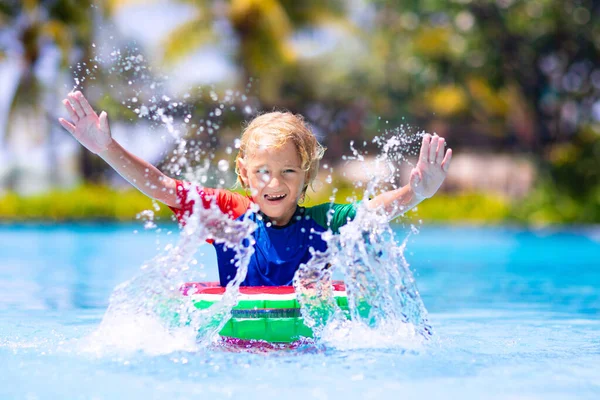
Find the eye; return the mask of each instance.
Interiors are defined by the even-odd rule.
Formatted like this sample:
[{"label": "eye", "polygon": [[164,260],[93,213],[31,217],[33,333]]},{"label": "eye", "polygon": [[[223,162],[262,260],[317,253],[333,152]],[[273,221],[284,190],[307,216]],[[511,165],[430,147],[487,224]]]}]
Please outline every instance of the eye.
[{"label": "eye", "polygon": [[286,169],[282,172],[287,173],[292,173],[297,172],[293,169]]},{"label": "eye", "polygon": [[270,172],[265,168],[260,168],[256,170],[256,173],[259,174],[267,174]]}]

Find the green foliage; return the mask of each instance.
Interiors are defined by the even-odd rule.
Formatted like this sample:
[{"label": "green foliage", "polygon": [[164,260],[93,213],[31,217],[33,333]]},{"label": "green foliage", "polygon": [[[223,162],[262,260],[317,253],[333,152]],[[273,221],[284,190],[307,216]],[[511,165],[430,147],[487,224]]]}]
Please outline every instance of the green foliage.
[{"label": "green foliage", "polygon": [[584,203],[592,198],[600,185],[600,135],[586,125],[570,140],[557,143],[550,147],[548,158],[549,163],[547,179],[555,181],[555,191],[560,194],[570,196],[578,203]]},{"label": "green foliage", "polygon": [[133,189],[123,190],[116,190],[102,186],[84,185],[72,190],[64,191],[56,190],[36,196],[22,197],[10,192],[0,198],[0,220],[19,221],[69,221],[92,220],[129,221],[135,220],[140,212],[147,210],[152,210],[155,216],[168,221],[173,213],[164,205],[160,204],[160,210],[156,212],[155,207],[150,199],[138,191]]},{"label": "green foliage", "polygon": [[[423,202],[403,216],[397,219],[397,223],[407,221],[416,222],[420,220],[429,223],[449,223],[498,224],[513,220],[512,213],[513,204],[507,199],[500,196],[483,193],[469,193],[451,194],[439,193]],[[306,201],[303,205],[308,206],[316,205],[331,201],[332,196],[337,203],[347,203],[351,201],[362,200],[362,190],[356,189],[349,181],[339,180],[343,184],[338,184],[334,194],[329,188],[314,193],[309,191]],[[528,223],[525,218],[522,223]]]},{"label": "green foliage", "polygon": [[304,201],[300,204],[303,206],[309,207],[329,202],[340,203],[347,203],[362,200],[362,192],[356,190],[352,184],[345,180],[335,180],[337,182],[334,190],[330,185],[329,185],[316,191],[311,190],[311,188],[308,189]]},{"label": "green foliage", "polygon": [[536,225],[546,225],[554,223],[578,224],[585,223],[600,223],[600,140],[597,133],[588,127],[583,127],[571,140],[556,143],[550,147],[547,156],[548,162],[543,171],[543,175],[538,184],[525,200],[514,209],[513,217],[518,221]]},{"label": "green foliage", "polygon": [[[426,221],[517,221],[525,223],[598,222],[600,128],[593,107],[600,95],[597,62],[599,55],[600,3],[587,0],[567,2],[557,0],[471,1],[409,1],[369,0],[362,2],[364,14],[357,18],[343,0],[233,0],[219,3],[178,0],[192,5],[197,13],[165,37],[165,56],[175,59],[210,41],[219,46],[231,43],[228,55],[240,73],[238,90],[245,89],[252,76],[252,89],[246,93],[265,110],[274,105],[307,115],[329,150],[326,156],[335,159],[348,150],[348,141],[370,139],[380,131],[379,117],[392,127],[408,123],[417,130],[438,131],[459,154],[462,147],[520,150],[530,152],[538,160],[545,177],[526,200],[503,200],[487,195],[436,196],[422,204],[416,214]],[[24,69],[12,107],[38,105],[40,87],[31,71],[37,68],[42,44],[49,40],[60,48],[63,68],[74,61],[77,51],[85,62],[91,59],[97,13],[110,14],[131,0],[105,0],[96,8],[91,1],[56,0],[51,2],[7,0],[0,2],[0,32],[19,41]],[[117,201],[110,190],[86,187],[72,193],[73,199],[63,192],[23,199],[10,194],[0,201],[0,218],[68,219],[89,218],[128,219],[151,205],[138,193],[128,202]],[[104,95],[93,105],[108,112],[112,120],[138,120],[137,116],[123,105],[123,90],[142,92],[133,85],[111,91],[106,83],[98,92]],[[239,134],[240,117],[227,113],[217,135],[197,137],[209,150],[221,148]],[[207,91],[196,90],[186,102],[195,122],[214,104]],[[298,44],[311,38],[339,41],[325,51],[303,54]],[[105,165],[83,151],[84,179],[99,177]],[[308,195],[306,205],[330,200],[330,190]],[[350,186],[338,190],[335,200],[344,202],[355,194]],[[214,21],[228,20],[228,34],[216,34]],[[116,69],[121,85],[136,73]],[[101,64],[94,85],[107,79]],[[112,201],[91,196],[96,189]]]},{"label": "green foliage", "polygon": [[581,191],[583,193],[575,197],[570,195],[568,191],[562,190],[558,187],[556,182],[550,179],[546,178],[538,185],[526,199],[521,202],[516,202],[513,207],[511,218],[518,222],[533,225],[570,224],[579,224],[600,223],[600,185],[596,185]]},{"label": "green foliage", "polygon": [[464,193],[455,195],[443,194],[437,194],[433,197],[426,200],[417,207],[409,212],[399,220],[422,221],[428,223],[454,223],[458,222],[462,223],[481,224],[498,224],[506,222],[510,215],[511,211],[511,205],[509,201],[503,197],[481,193]]},{"label": "green foliage", "polygon": [[544,179],[525,199],[511,199],[487,193],[439,194],[426,200],[415,209],[406,214],[402,219],[407,218],[412,221],[421,220],[428,223],[460,223],[483,224],[499,224],[514,223],[519,225],[544,226],[555,224],[581,224],[600,223],[600,185],[593,186],[581,196],[575,197],[559,189],[554,181],[550,179]]},{"label": "green foliage", "polygon": [[[398,219],[398,222],[453,223],[486,224],[500,224],[509,222],[528,225],[540,225],[600,222],[600,188],[597,187],[579,200],[558,191],[552,180],[547,179],[524,200],[510,200],[499,196],[482,193],[440,194],[426,200],[417,207]],[[76,221],[132,221],[140,218],[140,213],[145,210],[153,210],[155,219],[171,222],[172,212],[164,205],[153,201],[135,189],[117,190],[102,186],[85,185],[69,191],[54,191],[32,197],[22,197],[10,192],[0,198],[0,221],[51,221],[55,222]],[[326,190],[309,193],[303,206],[311,206],[328,202],[333,195],[336,203],[345,203],[354,199],[361,200],[361,194],[349,184],[340,187],[334,194]]]}]

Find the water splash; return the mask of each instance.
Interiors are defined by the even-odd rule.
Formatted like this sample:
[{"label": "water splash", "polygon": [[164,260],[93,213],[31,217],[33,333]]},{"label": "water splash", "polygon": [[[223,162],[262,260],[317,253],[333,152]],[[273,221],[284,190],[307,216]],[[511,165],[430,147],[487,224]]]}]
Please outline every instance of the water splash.
[{"label": "water splash", "polygon": [[[244,217],[241,221],[233,221],[215,205],[205,210],[198,194],[192,189],[189,193],[196,206],[181,232],[179,243],[175,246],[167,245],[159,255],[144,265],[137,276],[115,288],[110,300],[110,305],[99,328],[86,343],[87,348],[102,352],[112,348],[119,350],[142,350],[148,353],[167,353],[177,350],[192,350],[208,344],[227,321],[231,307],[236,304],[239,285],[245,277],[248,260],[253,250],[251,234],[255,225]],[[218,115],[212,112],[205,118],[194,118],[191,106],[164,93],[165,79],[151,75],[143,57],[135,54],[137,48],[123,53],[119,50],[113,50],[107,58],[96,57],[96,61],[104,64],[109,73],[128,77],[128,84],[119,95],[128,97],[121,102],[141,118],[164,129],[175,144],[162,169],[172,176],[183,176],[184,180],[203,186],[208,180],[211,161],[210,145],[221,124],[216,118],[223,115],[224,104],[234,102],[240,97],[240,93],[227,91],[222,100],[213,89],[209,94],[213,101],[220,103]],[[179,289],[184,282],[204,280],[203,265],[199,265],[194,257],[197,250],[207,239],[226,244],[236,249],[236,259],[239,266],[236,277],[230,284],[221,302],[208,310],[196,310],[190,297],[181,297]],[[157,229],[153,210],[145,210],[139,216],[146,229]],[[226,181],[222,179],[214,186],[223,186]]]},{"label": "water splash", "polygon": [[333,292],[331,268],[332,257],[331,256],[332,251],[329,249],[323,252],[312,251],[312,256],[307,265],[301,265],[294,277],[293,284],[298,299],[301,305],[301,311],[305,324],[313,329],[314,336],[319,339],[322,335],[322,330],[334,321],[344,321],[346,318],[337,304],[333,296]]},{"label": "water splash", "polygon": [[[167,353],[178,350],[194,350],[212,342],[230,316],[230,310],[236,304],[240,285],[246,276],[248,263],[253,250],[251,233],[256,227],[247,218],[234,222],[214,205],[207,209],[197,205],[182,231],[179,243],[167,246],[158,256],[144,265],[137,276],[117,287],[111,297],[109,307],[99,329],[86,341],[86,348],[101,352],[111,348],[122,350],[142,350],[148,353]],[[410,338],[428,338],[431,334],[426,312],[403,254],[403,245],[397,244],[385,215],[360,205],[356,219],[341,229],[339,235],[323,234],[330,247],[326,253],[314,253],[310,262],[300,268],[294,282],[301,303],[306,323],[314,328],[316,336],[324,343],[377,346],[402,343],[406,347]],[[183,176],[185,180],[213,187],[227,187],[226,174],[232,174],[231,161],[226,159],[234,156],[232,146],[227,146],[225,158],[215,163],[215,150],[225,111],[238,111],[248,114],[254,112],[246,93],[229,90],[222,97],[212,88],[203,91],[214,104],[207,108],[207,116],[194,116],[196,109],[185,101],[191,96],[188,92],[180,100],[166,93],[166,78],[158,77],[146,64],[146,59],[134,49],[123,52],[115,48],[105,58],[95,56],[94,63],[76,65],[77,80],[83,83],[84,74],[92,77],[100,64],[111,75],[126,79],[127,83],[117,95],[124,99],[120,102],[136,116],[160,127],[168,134],[174,145],[162,169],[173,176]],[[196,309],[190,297],[181,296],[178,289],[185,281],[203,281],[205,266],[197,264],[193,254],[208,239],[227,244],[236,250],[237,273],[220,302],[205,310]],[[397,187],[397,163],[407,162],[406,154],[417,154],[412,147],[419,135],[406,135],[407,127],[400,127],[374,139],[381,152],[366,188],[358,181],[356,185],[366,198],[382,190]],[[346,282],[350,312],[341,311],[333,297],[331,278],[333,270],[341,272]],[[155,229],[154,212],[149,210],[139,214],[147,229]],[[352,155],[344,159],[365,163],[365,156],[351,143]],[[196,88],[189,91],[197,95],[201,90]],[[203,202],[196,197],[195,205]],[[239,139],[233,146],[239,148]]]},{"label": "water splash", "polygon": [[[234,222],[228,215],[222,214],[216,205],[204,209],[197,193],[190,192],[190,197],[195,200],[194,210],[182,230],[179,242],[176,246],[167,245],[163,252],[143,266],[137,276],[116,287],[110,299],[110,304],[98,329],[82,343],[83,350],[99,353],[115,350],[120,352],[141,350],[150,354],[164,354],[179,350],[194,351],[212,343],[229,318],[231,309],[237,302],[239,286],[246,276],[248,262],[253,250],[251,233],[255,230],[255,223],[245,217]],[[226,292],[221,301],[209,309],[197,310],[191,297],[181,295],[180,288],[183,283],[202,280],[204,266],[196,264],[194,256],[197,250],[207,239],[233,247],[236,252],[236,264],[238,268],[235,278],[229,283]]]},{"label": "water splash", "polygon": [[[113,294],[109,308],[99,329],[93,336],[100,348],[116,347],[120,350],[142,350],[148,353],[167,353],[178,350],[193,351],[213,342],[229,318],[231,309],[237,302],[240,284],[246,276],[248,263],[253,251],[252,233],[255,228],[254,224],[244,217],[241,221],[232,221],[229,216],[222,214],[215,204],[205,209],[197,193],[191,189],[190,194],[195,201],[194,210],[181,232],[181,239],[177,246],[166,248],[164,253],[145,265],[138,276],[118,287]],[[432,331],[412,274],[403,254],[407,238],[399,245],[383,210],[369,210],[364,203],[359,205],[355,219],[341,228],[339,234],[324,232],[323,237],[328,243],[328,249],[325,253],[313,252],[310,262],[300,267],[294,282],[305,323],[312,328],[318,343],[338,348],[385,347],[417,348],[431,337]],[[220,302],[207,309],[196,309],[190,297],[182,297],[179,292],[180,285],[187,281],[202,281],[202,266],[194,264],[194,252],[208,239],[224,243],[236,250],[237,273]],[[333,271],[341,272],[346,283],[349,311],[340,310],[334,297],[331,283]],[[393,185],[394,169],[389,167],[389,175],[376,175],[367,186],[364,194],[376,193],[382,181]],[[393,136],[378,159],[378,163],[386,163],[389,149],[404,143]]]},{"label": "water splash", "polygon": [[[340,348],[369,347],[389,347],[416,348],[433,336],[427,317],[427,313],[416,286],[414,278],[404,257],[404,251],[409,235],[399,245],[389,224],[390,215],[381,210],[370,210],[364,202],[357,206],[357,214],[353,221],[340,228],[339,234],[334,235],[330,231],[323,234],[323,238],[329,244],[326,253],[316,253],[308,263],[300,267],[294,281],[305,323],[310,326],[321,343]],[[407,136],[404,130],[398,129],[385,139],[380,137],[375,140],[382,150],[375,163],[379,171],[387,171],[386,174],[373,174],[364,192],[364,200],[368,201],[369,196],[382,191],[381,186],[397,188],[395,161],[406,161],[405,154],[410,152],[418,136]],[[337,305],[332,295],[331,276],[334,269],[342,274],[346,285],[349,310],[346,315]],[[351,158],[360,161],[365,159],[351,146],[353,153]]]},{"label": "water splash", "polygon": [[[84,349],[101,353],[113,349],[120,351],[141,350],[152,354],[195,349],[210,343],[229,318],[229,310],[237,303],[238,287],[245,277],[249,258],[253,250],[251,233],[256,226],[244,216],[240,221],[233,221],[215,205],[205,210],[196,191],[190,190],[190,197],[197,204],[182,230],[178,244],[165,246],[157,256],[142,266],[137,276],[115,288],[107,311],[99,328],[81,344]],[[255,100],[247,96],[252,87],[248,85],[246,92],[226,90],[221,94],[213,87],[191,87],[180,99],[168,92],[169,78],[153,69],[135,44],[122,50],[110,44],[112,40],[95,47],[94,59],[78,63],[73,69],[76,87],[101,75],[108,86],[102,89],[122,105],[131,121],[138,118],[151,127],[146,134],[154,141],[162,141],[169,150],[161,169],[168,174],[202,186],[225,187],[232,183],[230,160],[223,159],[216,163],[219,168],[213,168],[218,135],[227,112],[252,113],[255,107],[249,104]],[[205,280],[204,265],[200,265],[194,257],[198,249],[207,240],[223,243],[236,249],[237,276],[230,282],[221,302],[207,310],[196,310],[190,297],[182,297],[178,290],[184,282]],[[145,228],[159,230],[155,214],[159,206],[154,202],[154,210],[145,210],[138,215]],[[190,100],[191,93],[197,98],[207,97],[208,103],[215,103],[205,110]],[[226,154],[233,157],[231,149]]]},{"label": "water splash", "polygon": [[[364,206],[359,206],[355,219],[341,228],[338,235],[324,234],[329,246],[327,252],[317,254],[305,265],[301,266],[294,281],[305,322],[311,328],[321,343],[338,348],[388,347],[417,348],[432,336],[432,330],[427,319],[427,312],[421,299],[413,276],[403,255],[407,238],[399,246],[384,214],[369,210]],[[343,274],[348,300],[348,313],[343,312],[336,304],[331,288],[332,269]]]}]

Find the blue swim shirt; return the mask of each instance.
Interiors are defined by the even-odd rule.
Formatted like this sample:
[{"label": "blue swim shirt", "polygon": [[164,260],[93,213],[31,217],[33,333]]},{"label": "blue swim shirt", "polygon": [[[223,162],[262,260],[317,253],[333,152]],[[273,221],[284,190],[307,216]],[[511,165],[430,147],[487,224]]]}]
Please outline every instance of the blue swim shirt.
[{"label": "blue swim shirt", "polygon": [[[294,276],[301,263],[307,263],[312,256],[311,249],[322,252],[326,250],[327,244],[320,235],[330,228],[336,234],[340,227],[355,217],[356,209],[354,204],[334,204],[326,203],[312,207],[297,207],[294,215],[286,226],[275,226],[270,223],[268,217],[259,212],[250,214],[249,218],[257,224],[257,228],[252,235],[254,239],[254,251],[249,262],[247,275],[242,286],[274,286],[291,285]],[[233,219],[241,219],[252,204],[251,198],[226,190],[202,188],[178,181],[177,190],[180,208],[171,208],[182,225],[192,212],[194,200],[187,197],[190,189],[195,188],[199,194],[205,208],[209,208],[213,201],[222,212],[227,214]],[[226,286],[234,277],[237,271],[235,251],[223,243],[212,243],[216,251],[221,285]]]}]

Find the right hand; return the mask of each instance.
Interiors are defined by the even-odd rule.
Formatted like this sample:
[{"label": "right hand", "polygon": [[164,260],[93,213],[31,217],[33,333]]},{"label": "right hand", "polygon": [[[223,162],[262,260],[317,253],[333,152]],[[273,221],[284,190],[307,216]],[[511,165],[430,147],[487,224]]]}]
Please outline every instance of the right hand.
[{"label": "right hand", "polygon": [[437,191],[445,179],[447,175],[452,157],[452,149],[445,149],[445,139],[436,135],[425,134],[423,137],[420,154],[417,164],[412,170],[410,175],[409,182],[414,194],[421,200],[432,197]]},{"label": "right hand", "polygon": [[79,141],[84,146],[93,153],[98,154],[108,149],[109,145],[112,143],[112,139],[106,113],[104,111],[98,116],[92,108],[82,93],[79,91],[67,94],[67,98],[62,102],[69,114],[72,122],[59,117],[59,123]]}]

